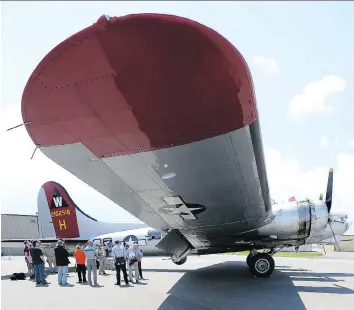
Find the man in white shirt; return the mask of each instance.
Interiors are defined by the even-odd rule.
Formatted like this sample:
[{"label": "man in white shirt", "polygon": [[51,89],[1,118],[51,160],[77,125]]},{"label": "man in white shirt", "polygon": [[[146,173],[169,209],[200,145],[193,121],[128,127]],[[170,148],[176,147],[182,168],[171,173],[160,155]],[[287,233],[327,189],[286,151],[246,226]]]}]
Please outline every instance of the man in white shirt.
[{"label": "man in white shirt", "polygon": [[132,271],[133,267],[134,269],[136,283],[139,283],[139,276],[138,263],[138,259],[140,259],[141,255],[140,251],[138,248],[138,244],[134,244],[133,247],[129,248],[127,252],[128,261],[129,279],[132,283],[133,282]]},{"label": "man in white shirt", "polygon": [[121,285],[120,280],[120,271],[122,270],[125,283],[127,286],[129,285],[127,272],[126,269],[126,252],[124,246],[117,240],[116,242],[115,240],[115,245],[112,249],[112,255],[115,261],[116,274],[117,282],[115,285]]}]

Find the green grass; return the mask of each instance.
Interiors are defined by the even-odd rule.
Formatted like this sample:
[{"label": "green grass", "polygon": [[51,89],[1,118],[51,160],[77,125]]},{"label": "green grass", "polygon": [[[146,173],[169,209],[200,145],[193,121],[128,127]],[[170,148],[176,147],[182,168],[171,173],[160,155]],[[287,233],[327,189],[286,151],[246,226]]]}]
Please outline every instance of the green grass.
[{"label": "green grass", "polygon": [[[323,256],[323,254],[318,252],[297,252],[299,253],[293,252],[279,252],[274,255],[274,256],[279,257],[284,257],[303,258],[309,258]],[[240,255],[247,256],[249,253],[249,251],[244,251],[240,252],[236,252],[224,253],[225,254]]]}]

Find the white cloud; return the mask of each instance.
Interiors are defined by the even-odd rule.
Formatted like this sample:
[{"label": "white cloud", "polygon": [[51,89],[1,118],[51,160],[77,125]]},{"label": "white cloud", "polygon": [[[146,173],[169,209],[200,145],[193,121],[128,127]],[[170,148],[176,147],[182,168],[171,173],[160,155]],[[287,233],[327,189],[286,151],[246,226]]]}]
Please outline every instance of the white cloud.
[{"label": "white cloud", "polygon": [[319,141],[319,146],[325,148],[329,147],[331,145],[331,141],[328,139],[326,135],[322,135]]},{"label": "white cloud", "polygon": [[257,69],[259,69],[260,73],[264,74],[268,76],[271,76],[279,72],[279,67],[275,58],[267,58],[260,56],[254,56],[252,59],[252,63],[254,64]]},{"label": "white cloud", "polygon": [[354,139],[352,139],[351,141],[350,139],[349,145],[354,148]]},{"label": "white cloud", "polygon": [[[304,198],[317,199],[321,193],[325,194],[329,167],[315,167],[308,171],[302,170],[299,162],[294,159],[284,159],[278,150],[272,149],[266,149],[265,156],[266,156],[267,170],[270,188],[271,198],[278,200],[285,200],[294,195],[298,200]],[[354,193],[353,189],[354,179],[354,157],[343,153],[338,153],[336,163],[334,167],[334,176],[333,199],[332,212],[346,212],[352,221],[354,221]]]},{"label": "white cloud", "polygon": [[46,157],[40,150],[37,150],[32,161],[30,159],[35,147],[24,126],[8,131],[5,130],[22,123],[20,105],[11,105],[10,108],[2,109],[1,113],[0,126],[1,149],[0,156],[1,169],[0,180],[0,196],[2,203],[1,209],[2,213],[15,213],[34,214],[37,210],[37,196],[41,185],[48,181],[55,181],[63,185],[68,191],[75,203],[86,212],[90,215],[104,221],[137,221],[134,217],[111,201],[59,166]]},{"label": "white cloud", "polygon": [[343,91],[346,87],[346,83],[344,79],[338,76],[334,75],[325,75],[321,80],[313,81],[307,84],[301,93],[294,96],[294,97],[290,102],[289,109],[290,115],[294,118],[298,119],[302,117],[306,116],[312,113],[321,112],[328,112],[332,110],[332,107],[326,103],[329,96],[332,94]]}]

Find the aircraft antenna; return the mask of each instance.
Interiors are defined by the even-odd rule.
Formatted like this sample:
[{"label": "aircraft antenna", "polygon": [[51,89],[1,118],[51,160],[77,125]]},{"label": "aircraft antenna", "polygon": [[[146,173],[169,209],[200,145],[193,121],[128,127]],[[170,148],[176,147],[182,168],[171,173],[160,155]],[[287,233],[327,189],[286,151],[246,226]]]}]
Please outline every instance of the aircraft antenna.
[{"label": "aircraft antenna", "polygon": [[34,156],[35,153],[40,146],[41,145],[36,145],[36,146],[34,150],[30,159],[32,160]]},{"label": "aircraft antenna", "polygon": [[28,122],[25,122],[16,126],[12,127],[6,130],[9,131],[15,129],[21,126],[30,124],[33,122],[30,121],[26,121]]}]

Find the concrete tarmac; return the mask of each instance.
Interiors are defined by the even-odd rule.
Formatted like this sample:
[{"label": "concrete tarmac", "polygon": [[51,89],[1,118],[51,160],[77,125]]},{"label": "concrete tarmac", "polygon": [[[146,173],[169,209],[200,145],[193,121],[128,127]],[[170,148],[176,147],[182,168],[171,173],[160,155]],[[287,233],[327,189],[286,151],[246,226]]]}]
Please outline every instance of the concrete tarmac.
[{"label": "concrete tarmac", "polygon": [[100,287],[93,287],[76,283],[78,275],[71,273],[67,281],[75,286],[69,287],[60,287],[57,282],[57,275],[49,275],[48,280],[51,284],[47,287],[36,287],[34,281],[10,281],[9,276],[15,272],[26,272],[24,257],[2,258],[1,265],[1,305],[3,310],[17,309],[40,310],[61,310],[72,309],[95,310],[99,309],[110,310],[136,309],[141,310],[158,310],[181,309],[185,310],[252,309],[312,309],[316,310],[335,309],[354,309],[354,258],[343,255],[339,258],[331,256],[323,258],[287,258],[275,257],[276,269],[269,279],[252,278],[245,262],[245,257],[233,255],[210,255],[208,256],[190,256],[184,265],[178,266],[166,259],[159,257],[145,257],[143,263],[143,276],[148,279],[141,284],[135,284],[131,287],[115,287],[115,272],[107,270],[108,276],[98,276]]}]

